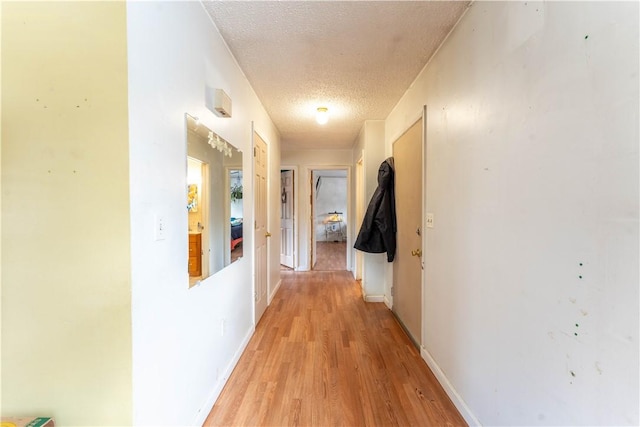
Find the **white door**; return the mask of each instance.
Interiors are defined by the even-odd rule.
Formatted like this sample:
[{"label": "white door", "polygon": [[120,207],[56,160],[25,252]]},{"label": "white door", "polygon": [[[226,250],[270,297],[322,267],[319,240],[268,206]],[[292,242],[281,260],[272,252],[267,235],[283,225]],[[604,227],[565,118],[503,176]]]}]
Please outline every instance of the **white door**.
[{"label": "white door", "polygon": [[280,263],[292,269],[294,265],[294,199],[294,170],[281,171],[281,202],[282,206],[281,213],[281,248]]},{"label": "white door", "polygon": [[267,239],[270,235],[267,228],[267,148],[266,143],[262,140],[258,134],[254,132],[254,165],[255,177],[254,181],[255,227],[254,239],[255,243],[255,273],[254,277],[255,285],[255,324],[257,324],[264,312],[267,305],[267,279],[268,275],[267,258]]}]

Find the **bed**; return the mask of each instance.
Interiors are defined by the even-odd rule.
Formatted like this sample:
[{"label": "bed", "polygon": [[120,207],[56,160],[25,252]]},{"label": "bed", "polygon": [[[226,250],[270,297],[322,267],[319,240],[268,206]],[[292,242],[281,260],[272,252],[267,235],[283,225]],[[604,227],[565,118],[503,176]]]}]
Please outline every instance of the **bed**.
[{"label": "bed", "polygon": [[231,250],[233,251],[236,247],[238,245],[243,241],[243,225],[242,218],[231,218]]}]

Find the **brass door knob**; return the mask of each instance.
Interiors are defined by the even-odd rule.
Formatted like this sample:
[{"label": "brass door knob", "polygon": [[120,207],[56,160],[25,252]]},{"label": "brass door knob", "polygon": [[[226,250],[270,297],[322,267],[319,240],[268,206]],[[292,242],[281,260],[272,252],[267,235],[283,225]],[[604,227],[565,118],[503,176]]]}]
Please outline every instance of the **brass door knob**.
[{"label": "brass door knob", "polygon": [[412,256],[416,256],[421,257],[422,253],[421,249],[415,249],[417,250],[412,250],[411,253]]},{"label": "brass door knob", "polygon": [[265,235],[266,238],[271,237],[271,233],[270,232],[266,232]]}]

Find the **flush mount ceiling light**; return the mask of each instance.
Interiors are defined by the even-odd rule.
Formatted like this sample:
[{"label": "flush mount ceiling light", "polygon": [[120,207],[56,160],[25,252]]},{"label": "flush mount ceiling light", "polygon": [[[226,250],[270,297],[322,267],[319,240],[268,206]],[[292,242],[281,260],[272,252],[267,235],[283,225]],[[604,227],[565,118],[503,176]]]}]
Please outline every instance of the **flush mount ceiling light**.
[{"label": "flush mount ceiling light", "polygon": [[322,125],[327,123],[328,121],[328,108],[324,107],[319,107],[317,108],[316,119],[317,123]]}]

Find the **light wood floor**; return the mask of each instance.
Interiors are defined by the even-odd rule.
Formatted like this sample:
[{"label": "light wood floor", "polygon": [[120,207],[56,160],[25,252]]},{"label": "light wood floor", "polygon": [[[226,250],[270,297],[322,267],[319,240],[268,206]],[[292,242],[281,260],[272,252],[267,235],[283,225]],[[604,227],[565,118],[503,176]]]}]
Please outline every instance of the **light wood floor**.
[{"label": "light wood floor", "polygon": [[209,426],[423,426],[466,425],[414,347],[383,303],[364,303],[359,287],[349,272],[294,272],[282,271],[282,286],[257,326],[256,331],[204,425]]},{"label": "light wood floor", "polygon": [[316,242],[317,252],[317,261],[313,269],[316,271],[327,271],[346,270],[346,242]]}]

